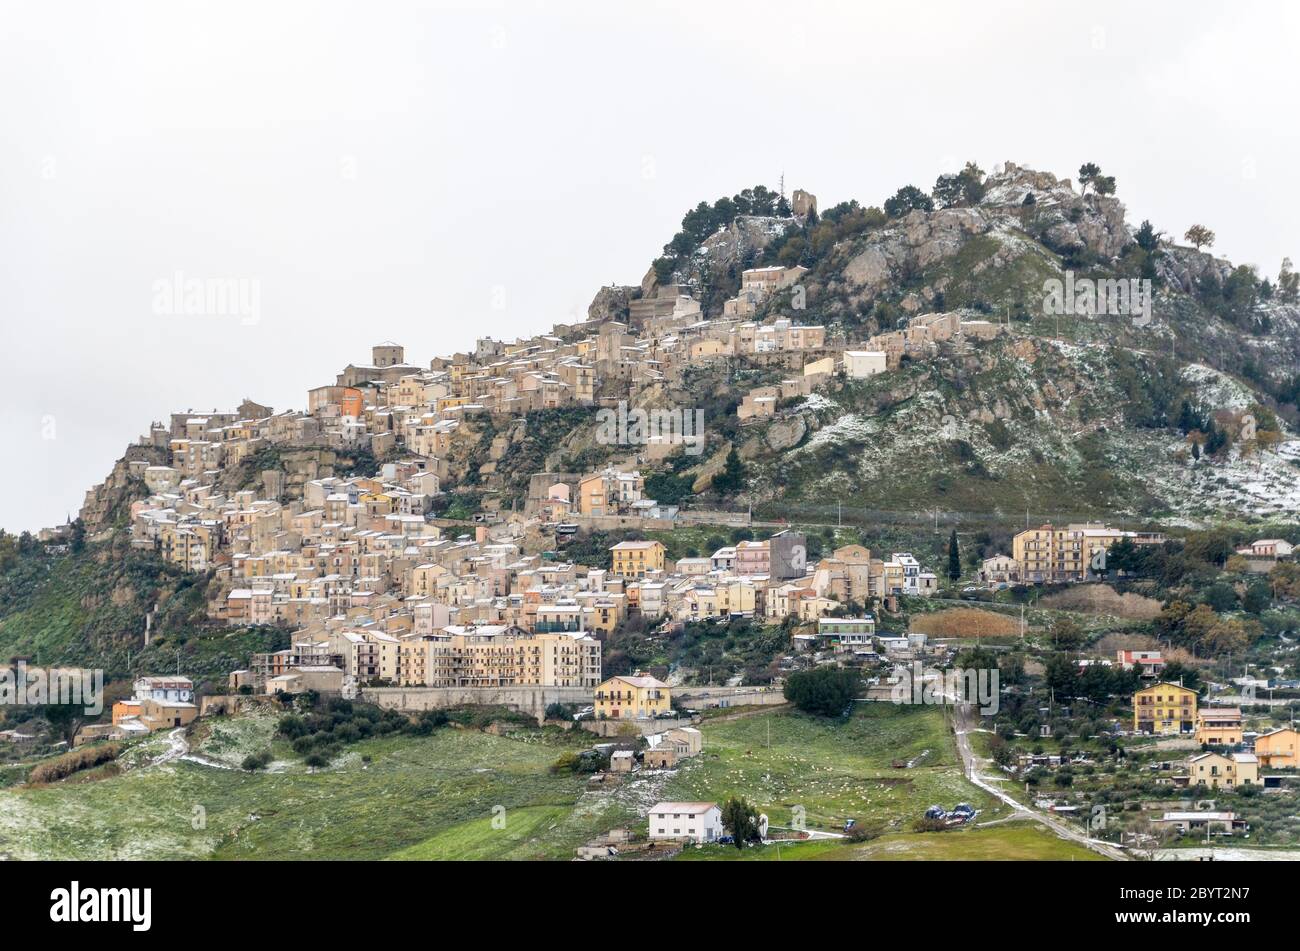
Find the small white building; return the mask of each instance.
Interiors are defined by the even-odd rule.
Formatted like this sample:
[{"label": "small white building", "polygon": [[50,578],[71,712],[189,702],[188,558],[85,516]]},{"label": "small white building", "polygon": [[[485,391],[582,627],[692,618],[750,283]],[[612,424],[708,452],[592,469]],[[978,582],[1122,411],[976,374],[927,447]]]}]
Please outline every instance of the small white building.
[{"label": "small white building", "polygon": [[720,806],[713,802],[660,802],[653,806],[649,813],[649,839],[654,840],[686,840],[696,843],[709,843],[717,841],[723,834]]},{"label": "small white building", "polygon": [[189,678],[178,676],[139,677],[134,683],[134,699],[138,701],[148,699],[160,702],[190,703],[194,700],[193,683]]},{"label": "small white building", "polygon": [[844,355],[844,365],[846,376],[851,379],[858,379],[867,378],[886,371],[887,367],[887,357],[884,351],[865,351],[845,350]]}]

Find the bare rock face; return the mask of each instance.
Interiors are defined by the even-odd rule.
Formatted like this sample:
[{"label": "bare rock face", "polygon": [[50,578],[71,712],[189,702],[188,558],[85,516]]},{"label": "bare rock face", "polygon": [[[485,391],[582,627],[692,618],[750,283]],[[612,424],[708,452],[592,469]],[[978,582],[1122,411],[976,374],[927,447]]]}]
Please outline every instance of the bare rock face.
[{"label": "bare rock face", "polygon": [[696,477],[692,487],[692,492],[699,493],[705,491],[709,488],[714,477],[723,470],[731,444],[727,443],[716,452],[696,470]]},{"label": "bare rock face", "polygon": [[951,208],[928,213],[918,210],[911,212],[890,228],[873,235],[869,243],[844,266],[843,277],[850,287],[875,294],[895,280],[898,272],[904,269],[922,269],[957,254],[969,239],[988,231],[991,225],[980,210],[971,208]]},{"label": "bare rock face", "polygon": [[1124,220],[1124,207],[1116,198],[1090,195],[1054,212],[1040,212],[1040,214],[1054,214],[1057,220],[1046,229],[1045,239],[1049,246],[1056,248],[1078,247],[1087,249],[1108,259],[1115,258],[1132,239]]},{"label": "bare rock face", "polygon": [[769,447],[775,451],[782,451],[798,445],[803,439],[807,431],[807,426],[801,414],[776,420],[767,428],[766,439]]},{"label": "bare rock face", "polygon": [[1227,279],[1233,267],[1228,261],[1216,258],[1211,254],[1188,248],[1169,247],[1164,249],[1155,262],[1159,275],[1167,285],[1185,293],[1193,293],[1198,283],[1209,277],[1215,277],[1221,282]]},{"label": "bare rock face", "polygon": [[990,224],[978,209],[966,208],[951,208],[929,213],[914,210],[902,219],[904,246],[911,251],[912,260],[922,268],[956,254],[969,238],[989,231]]},{"label": "bare rock face", "polygon": [[588,307],[588,319],[594,321],[627,321],[629,313],[629,304],[638,291],[637,287],[612,285],[601,287]]}]

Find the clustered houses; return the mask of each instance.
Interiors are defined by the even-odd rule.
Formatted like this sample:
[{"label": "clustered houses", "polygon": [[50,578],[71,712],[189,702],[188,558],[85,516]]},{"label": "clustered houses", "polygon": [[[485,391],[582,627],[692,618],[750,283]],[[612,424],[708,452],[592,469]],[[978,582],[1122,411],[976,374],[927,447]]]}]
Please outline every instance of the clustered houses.
[{"label": "clustered houses", "polygon": [[[828,347],[823,326],[796,326],[785,318],[779,318],[771,325],[753,331],[752,352],[819,351],[803,364],[801,373],[776,384],[754,388],[745,395],[736,410],[741,420],[774,416],[780,401],[807,395],[839,374],[851,380],[868,378],[900,367],[904,358],[920,359],[932,355],[940,343],[951,341],[960,344],[968,340],[989,340],[1006,331],[1002,326],[985,321],[964,321],[958,313],[932,313],[913,317],[906,328],[877,334],[861,345]],[[739,352],[750,352],[750,325],[741,324],[730,344],[698,355],[724,355]],[[783,270],[778,267],[743,272],[745,276]]]},{"label": "clustered houses", "polygon": [[718,550],[708,557],[684,558],[668,564],[663,544],[657,541],[626,541],[611,547],[612,574],[620,580],[628,612],[654,619],[665,617],[673,621],[684,622],[742,617],[779,621],[787,617],[811,623],[836,612],[852,600],[863,604],[872,599],[888,604],[901,595],[930,596],[938,587],[935,573],[923,570],[911,553],[893,553],[889,559],[872,557],[871,550],[859,545],[845,546],[820,559],[808,560],[804,533],[786,530],[760,541],[742,541]]},{"label": "clustered houses", "polygon": [[[208,612],[231,625],[274,625],[294,629],[289,650],[255,657],[247,670],[233,673],[232,684],[263,691],[336,690],[364,684],[476,686],[493,684],[595,687],[600,681],[598,638],[632,614],[686,621],[739,616],[812,620],[834,612],[846,600],[933,592],[934,578],[905,553],[884,561],[853,545],[809,565],[802,534],[787,531],[670,567],[659,542],[625,542],[613,548],[610,571],[525,554],[522,539],[531,520],[587,516],[671,518],[673,513],[645,496],[642,474],[613,468],[554,484],[533,512],[449,538],[429,515],[441,490],[459,428],[468,413],[513,414],[569,405],[594,405],[602,383],[616,380],[618,393],[671,376],[700,355],[696,344],[711,339],[731,354],[822,350],[826,342],[822,327],[798,327],[783,317],[762,325],[734,320],[704,321],[687,288],[676,287],[632,303],[628,324],[608,320],[556,327],[554,334],[508,343],[483,338],[471,353],[433,359],[426,368],[408,363],[401,344],[376,344],[368,364],[349,364],[332,384],[309,390],[307,412],[281,412],[246,400],[235,412],[181,413],[153,426],[126,464],[151,493],[130,507],[132,542],[190,571],[212,571],[220,584]],[[371,454],[376,471],[335,476],[323,453]],[[798,276],[788,269],[745,279],[752,293],[770,294]]]}]

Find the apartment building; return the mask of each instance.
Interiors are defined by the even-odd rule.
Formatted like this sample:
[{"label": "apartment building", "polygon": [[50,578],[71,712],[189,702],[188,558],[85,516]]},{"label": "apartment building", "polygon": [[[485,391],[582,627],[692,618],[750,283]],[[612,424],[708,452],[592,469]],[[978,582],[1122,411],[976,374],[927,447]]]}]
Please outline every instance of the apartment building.
[{"label": "apartment building", "polygon": [[617,544],[610,549],[612,556],[611,574],[625,578],[642,578],[649,572],[663,572],[665,562],[665,547],[660,541],[625,541]]},{"label": "apartment building", "polygon": [[1197,716],[1197,692],[1178,684],[1160,682],[1135,692],[1132,698],[1134,723],[1134,730],[1139,733],[1160,734],[1192,733],[1196,730]]},{"label": "apartment building", "polygon": [[398,682],[400,686],[451,687],[475,687],[548,686],[596,688],[601,678],[601,643],[584,632],[531,633],[508,625],[454,625],[431,634],[411,634],[400,641]]},{"label": "apartment building", "polygon": [[1083,581],[1093,572],[1104,569],[1104,554],[1115,543],[1125,538],[1136,539],[1137,533],[1089,524],[1072,524],[1060,529],[1049,524],[1019,532],[1013,539],[1013,558],[1019,566],[1022,580],[1031,583],[1058,583]]}]

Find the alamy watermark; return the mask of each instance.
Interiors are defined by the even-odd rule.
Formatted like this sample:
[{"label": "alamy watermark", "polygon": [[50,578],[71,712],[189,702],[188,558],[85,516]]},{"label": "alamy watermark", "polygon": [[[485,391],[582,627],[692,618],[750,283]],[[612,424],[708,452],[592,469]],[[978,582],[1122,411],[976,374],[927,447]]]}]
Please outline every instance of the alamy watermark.
[{"label": "alamy watermark", "polygon": [[104,675],[101,669],[28,667],[25,662],[19,660],[14,667],[0,667],[0,706],[37,706],[58,705],[81,706],[87,716],[98,716],[104,709]]},{"label": "alamy watermark", "polygon": [[171,278],[156,280],[153,284],[153,312],[159,316],[236,317],[245,325],[257,325],[261,318],[261,286],[259,280],[246,278],[206,278],[188,277],[181,271],[175,271]]},{"label": "alamy watermark", "polygon": [[684,445],[686,454],[696,456],[703,452],[705,439],[704,411],[700,409],[693,410],[669,408],[649,409],[629,409],[626,401],[619,401],[616,409],[604,408],[597,413],[598,426],[595,440],[602,445],[646,445],[652,443],[667,445]]},{"label": "alamy watermark", "polygon": [[891,686],[891,699],[895,704],[939,706],[961,704],[977,704],[981,715],[990,716],[998,713],[1000,701],[1000,676],[998,668],[949,669],[926,668],[921,661],[914,661],[910,668],[903,668],[899,681]]},{"label": "alamy watermark", "polygon": [[1043,311],[1046,316],[1074,316],[1095,317],[1099,316],[1130,317],[1135,327],[1146,327],[1152,321],[1152,282],[1148,279],[1106,279],[1076,278],[1073,271],[1066,271],[1064,280],[1053,278],[1043,281],[1044,296]]}]

